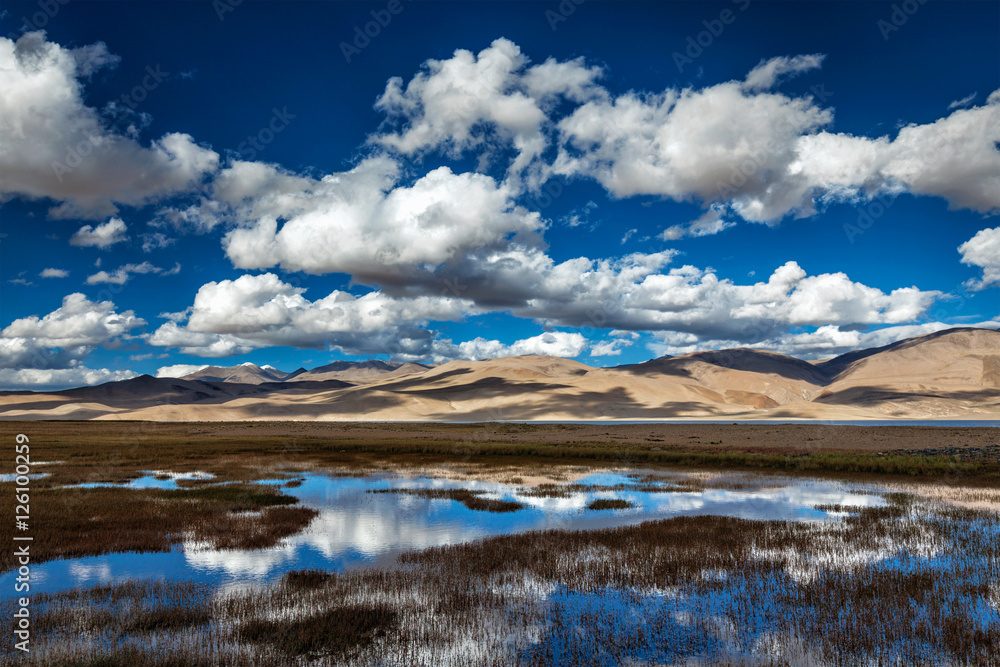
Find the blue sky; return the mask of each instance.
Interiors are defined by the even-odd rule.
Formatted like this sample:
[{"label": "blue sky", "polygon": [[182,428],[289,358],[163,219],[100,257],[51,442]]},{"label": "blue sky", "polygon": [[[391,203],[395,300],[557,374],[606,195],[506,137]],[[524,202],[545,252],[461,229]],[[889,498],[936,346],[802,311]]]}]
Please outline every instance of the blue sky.
[{"label": "blue sky", "polygon": [[434,362],[527,353],[558,354],[597,366],[715,347],[760,346],[807,358],[825,357],[951,326],[997,326],[1000,313],[1000,5],[994,2],[908,3],[603,3],[599,2],[451,3],[190,2],[178,3],[5,2],[0,19],[0,386],[46,388],[99,382],[181,365],[267,363],[285,369],[372,357]]}]

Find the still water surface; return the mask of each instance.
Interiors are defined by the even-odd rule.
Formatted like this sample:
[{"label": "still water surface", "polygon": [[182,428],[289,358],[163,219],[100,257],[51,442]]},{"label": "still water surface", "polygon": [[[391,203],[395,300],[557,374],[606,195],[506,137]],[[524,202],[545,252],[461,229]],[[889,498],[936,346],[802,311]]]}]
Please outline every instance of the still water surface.
[{"label": "still water surface", "polygon": [[[878,506],[886,503],[879,494],[837,481],[757,475],[740,477],[738,488],[685,489],[677,483],[691,480],[689,473],[675,473],[659,478],[654,487],[637,482],[651,471],[621,470],[615,471],[583,471],[565,482],[578,487],[625,487],[570,490],[565,497],[538,497],[523,483],[495,481],[488,475],[462,479],[402,473],[382,473],[356,477],[310,474],[298,477],[302,485],[281,490],[300,499],[300,504],[320,512],[306,529],[271,548],[254,550],[220,550],[188,541],[165,553],[124,553],[53,561],[32,565],[32,592],[36,594],[131,579],[163,579],[196,581],[231,587],[271,583],[288,571],[310,568],[337,571],[366,566],[392,566],[400,553],[411,550],[467,542],[491,536],[545,529],[592,529],[635,524],[654,519],[705,514],[754,519],[805,521],[836,521],[841,515],[817,509],[817,505]],[[455,500],[400,493],[368,493],[388,489],[460,489],[486,492],[482,497],[520,502],[525,507],[514,512],[498,513],[471,510]],[[131,488],[177,488],[176,481],[188,476],[159,479],[151,474],[128,483]],[[621,499],[635,506],[624,510],[587,510],[587,505],[596,499]],[[0,576],[0,590],[5,598],[12,594],[14,572]],[[287,478],[264,483],[286,484]]]}]

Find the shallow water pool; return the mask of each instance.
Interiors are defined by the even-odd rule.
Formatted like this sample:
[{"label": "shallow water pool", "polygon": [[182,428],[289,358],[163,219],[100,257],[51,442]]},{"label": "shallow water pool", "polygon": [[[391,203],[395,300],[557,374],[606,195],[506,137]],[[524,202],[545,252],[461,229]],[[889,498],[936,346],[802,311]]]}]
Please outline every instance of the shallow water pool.
[{"label": "shallow water pool", "polygon": [[[393,566],[397,555],[406,551],[472,541],[491,536],[546,529],[596,529],[680,516],[707,514],[753,519],[805,521],[838,521],[844,513],[816,508],[836,505],[859,507],[881,506],[886,501],[871,490],[835,481],[746,474],[729,480],[714,478],[707,489],[696,473],[668,473],[643,470],[583,471],[557,484],[543,486],[514,482],[514,474],[501,482],[488,475],[457,478],[423,473],[380,473],[361,476],[313,474],[277,479],[266,483],[282,484],[282,492],[299,498],[301,505],[320,512],[307,528],[271,548],[251,550],[221,550],[188,540],[166,553],[123,553],[46,562],[32,565],[32,594],[134,579],[167,579],[205,582],[225,587],[238,587],[273,582],[288,571],[312,568],[335,571],[368,566]],[[467,489],[482,498],[511,501],[523,505],[519,510],[499,513],[470,509],[455,499],[422,497],[413,491]],[[191,478],[174,475],[171,479],[142,478],[129,484],[133,488],[175,488],[177,479]],[[633,506],[626,509],[592,511],[586,506],[598,499],[624,500]],[[12,595],[14,572],[0,576],[0,590],[5,598]],[[302,481],[298,486],[285,486],[290,479]],[[171,475],[156,470],[163,478]]]}]

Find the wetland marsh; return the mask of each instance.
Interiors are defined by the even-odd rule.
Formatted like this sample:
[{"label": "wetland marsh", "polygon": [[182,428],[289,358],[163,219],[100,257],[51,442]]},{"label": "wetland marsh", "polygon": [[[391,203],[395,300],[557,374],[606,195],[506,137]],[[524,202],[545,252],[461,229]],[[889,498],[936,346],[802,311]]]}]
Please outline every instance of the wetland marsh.
[{"label": "wetland marsh", "polygon": [[[169,447],[138,447],[93,466],[105,453],[92,444],[55,437],[34,449],[46,475],[32,480],[39,550],[32,566],[32,649],[29,665],[149,664],[316,665],[921,664],[991,665],[1000,663],[1000,489],[986,476],[883,476],[817,477],[797,472],[663,467],[629,459],[611,461],[358,453],[331,441],[323,457],[297,451],[273,452],[252,443],[241,452],[210,442],[171,463]],[[13,612],[13,573],[7,565],[0,579],[4,613]]]}]

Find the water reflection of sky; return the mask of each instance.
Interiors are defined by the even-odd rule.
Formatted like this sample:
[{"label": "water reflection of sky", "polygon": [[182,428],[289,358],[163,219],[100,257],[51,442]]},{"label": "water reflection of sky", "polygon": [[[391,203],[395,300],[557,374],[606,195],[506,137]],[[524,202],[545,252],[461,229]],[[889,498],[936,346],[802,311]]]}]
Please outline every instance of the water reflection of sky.
[{"label": "water reflection of sky", "polygon": [[33,473],[23,476],[12,473],[4,473],[0,475],[0,482],[16,482],[18,477],[26,477],[30,480],[41,479],[50,476],[50,473]]},{"label": "water reflection of sky", "polygon": [[[755,478],[757,483],[742,489],[711,488],[701,491],[650,492],[646,487],[635,488],[636,478],[624,472],[598,472],[573,481],[575,485],[633,485],[631,489],[573,491],[566,497],[535,497],[529,487],[484,480],[461,480],[381,474],[364,477],[305,475],[300,486],[281,489],[320,513],[306,529],[272,548],[256,550],[218,550],[188,542],[167,553],[124,553],[32,564],[32,593],[127,579],[179,579],[233,586],[273,581],[288,571],[307,568],[338,570],[371,565],[389,565],[404,551],[465,542],[489,536],[545,529],[591,529],[634,524],[647,520],[703,514],[722,515],[751,519],[806,520],[838,520],[815,505],[871,506],[884,504],[880,496],[851,491],[844,484],[824,480]],[[417,489],[465,488],[484,492],[485,497],[523,502],[525,508],[508,514],[470,510],[457,501],[398,493],[367,493],[371,490],[396,488]],[[626,510],[592,511],[584,509],[593,500],[602,498],[625,499],[635,506]],[[175,486],[176,479],[158,480],[151,476],[129,483],[134,488]],[[14,572],[0,576],[0,596],[12,595]],[[682,476],[673,476],[663,488],[674,488]]]},{"label": "water reflection of sky", "polygon": [[86,488],[113,487],[137,489],[175,489],[179,488],[177,481],[207,481],[213,479],[215,475],[205,472],[196,471],[194,472],[180,473],[152,470],[154,471],[143,471],[147,474],[123,483],[111,482],[96,482],[71,485],[65,488]]}]

